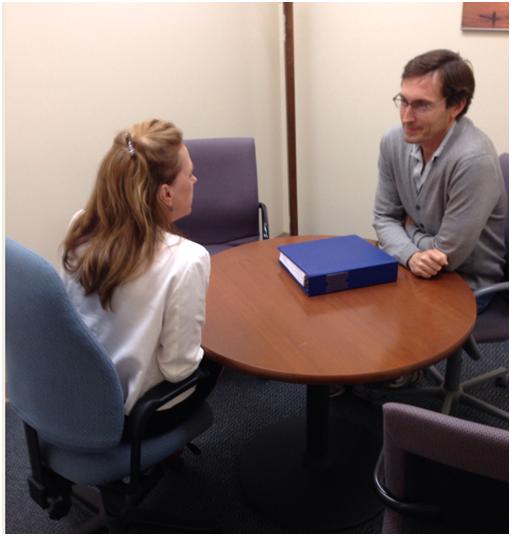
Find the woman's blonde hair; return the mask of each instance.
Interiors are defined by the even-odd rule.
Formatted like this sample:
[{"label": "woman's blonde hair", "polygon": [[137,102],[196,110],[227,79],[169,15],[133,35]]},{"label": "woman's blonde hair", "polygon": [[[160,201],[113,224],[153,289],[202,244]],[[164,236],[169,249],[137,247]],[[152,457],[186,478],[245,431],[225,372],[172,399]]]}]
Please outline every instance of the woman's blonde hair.
[{"label": "woman's blonde hair", "polygon": [[164,231],[173,231],[171,219],[158,199],[158,191],[161,184],[172,184],[181,168],[179,152],[183,142],[181,132],[172,123],[154,119],[134,125],[116,136],[112,146],[101,163],[93,191],[84,211],[72,223],[63,242],[63,264],[66,271],[74,275],[84,289],[86,295],[98,293],[103,308],[111,307],[112,296],[116,287],[146,270],[153,259],[159,242]]}]

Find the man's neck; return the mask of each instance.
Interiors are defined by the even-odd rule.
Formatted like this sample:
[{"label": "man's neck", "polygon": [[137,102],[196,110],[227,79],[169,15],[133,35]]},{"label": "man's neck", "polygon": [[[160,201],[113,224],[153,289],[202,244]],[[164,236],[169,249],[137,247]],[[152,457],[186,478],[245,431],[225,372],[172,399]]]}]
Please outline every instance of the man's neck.
[{"label": "man's neck", "polygon": [[451,129],[454,124],[453,121],[446,130],[435,138],[427,142],[420,145],[423,160],[423,164],[426,165],[432,158],[434,154],[440,146]]}]

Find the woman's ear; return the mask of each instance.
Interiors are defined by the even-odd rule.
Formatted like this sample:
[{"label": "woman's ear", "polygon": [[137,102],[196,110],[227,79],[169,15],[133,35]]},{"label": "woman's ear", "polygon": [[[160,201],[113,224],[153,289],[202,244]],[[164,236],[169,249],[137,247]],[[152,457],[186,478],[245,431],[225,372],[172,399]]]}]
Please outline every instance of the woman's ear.
[{"label": "woman's ear", "polygon": [[172,208],[173,204],[173,198],[174,194],[172,185],[166,184],[164,183],[159,186],[157,195],[160,202],[166,206]]}]

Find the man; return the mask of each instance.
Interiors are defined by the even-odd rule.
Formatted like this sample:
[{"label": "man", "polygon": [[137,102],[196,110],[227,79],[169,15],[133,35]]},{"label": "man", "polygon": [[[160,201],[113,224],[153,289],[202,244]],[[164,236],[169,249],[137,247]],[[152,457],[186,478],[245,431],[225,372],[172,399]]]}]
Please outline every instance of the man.
[{"label": "man", "polygon": [[[458,54],[448,50],[433,50],[410,60],[403,70],[400,93],[393,99],[399,110],[402,125],[387,132],[381,141],[379,163],[379,179],[375,202],[374,225],[381,247],[418,277],[431,278],[443,270],[457,271],[473,289],[497,282],[502,279],[505,260],[505,232],[507,205],[507,197],[497,154],[489,138],[465,116],[471,102],[475,86],[474,76],[470,67]],[[487,304],[482,301],[477,307],[481,311]]]}]

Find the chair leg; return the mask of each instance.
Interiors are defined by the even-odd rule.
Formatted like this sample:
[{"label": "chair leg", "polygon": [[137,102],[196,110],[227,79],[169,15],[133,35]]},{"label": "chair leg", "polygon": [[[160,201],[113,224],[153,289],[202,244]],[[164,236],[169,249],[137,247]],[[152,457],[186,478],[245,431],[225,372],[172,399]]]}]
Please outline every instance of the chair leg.
[{"label": "chair leg", "polygon": [[460,382],[462,363],[462,352],[460,350],[447,359],[445,374],[441,388],[445,395],[441,411],[444,414],[449,415],[456,405],[461,395]]},{"label": "chair leg", "polygon": [[445,397],[441,413],[450,414],[454,405],[459,401],[479,410],[484,411],[494,416],[505,419],[509,418],[508,412],[505,411],[465,392],[466,387],[470,387],[495,378],[499,378],[507,376],[508,370],[502,367],[485,373],[460,383],[461,363],[461,351],[458,356],[453,356],[447,360],[445,377],[444,378],[434,366],[428,369],[434,379],[442,383],[442,387],[445,391]]},{"label": "chair leg", "polygon": [[508,420],[509,416],[508,412],[465,392],[465,389],[479,384],[489,380],[503,378],[507,377],[509,371],[505,368],[501,367],[500,368],[487,372],[465,381],[460,384],[461,396],[462,401],[475,408],[489,413],[490,414],[503,419]]},{"label": "chair leg", "polygon": [[188,519],[177,519],[173,516],[169,516],[169,512],[162,512],[137,508],[119,517],[107,515],[100,492],[94,488],[82,486],[74,486],[72,495],[74,503],[83,507],[94,516],[75,528],[74,533],[87,534],[103,532],[116,533],[207,533],[222,533],[220,527],[212,520],[202,520],[198,518]]},{"label": "chair leg", "polygon": [[508,375],[508,370],[502,367],[491,371],[487,372],[470,379],[462,382],[461,387],[464,388],[470,387],[474,385],[477,385],[491,379],[500,377]]},{"label": "chair leg", "polygon": [[480,399],[466,393],[462,393],[460,399],[460,400],[468,405],[480,410],[484,411],[492,415],[505,420],[509,420],[509,413],[499,408]]},{"label": "chair leg", "polygon": [[432,376],[436,380],[439,385],[442,385],[444,381],[444,377],[438,370],[436,366],[432,365],[427,369],[427,373]]},{"label": "chair leg", "polygon": [[435,367],[430,367],[428,370],[439,385],[431,387],[418,387],[392,390],[392,394],[397,396],[426,397],[433,397],[443,399],[441,412],[449,415],[454,408],[458,401],[462,392],[460,388],[460,380],[462,364],[462,353],[461,348],[446,360],[446,372],[444,377]]},{"label": "chair leg", "polygon": [[508,388],[509,384],[509,383],[508,370],[505,376],[501,376],[496,379],[496,385],[501,388]]},{"label": "chair leg", "polygon": [[462,355],[462,348],[446,360],[445,376],[440,373],[435,366],[428,367],[427,371],[439,385],[431,387],[419,387],[399,389],[393,389],[377,388],[381,396],[390,395],[394,398],[404,397],[439,398],[443,399],[441,413],[450,414],[459,402],[464,403],[477,409],[506,420],[508,419],[508,412],[475,397],[465,392],[464,389],[495,378],[499,381],[507,379],[508,369],[502,368],[488,372],[463,382],[460,381],[463,360]]},{"label": "chair leg", "polygon": [[169,518],[169,514],[147,509],[138,509],[125,519],[125,528],[131,532],[142,533],[160,533],[191,534],[206,533],[210,534],[221,533],[221,527],[212,520],[205,520],[195,517],[192,519],[177,519],[173,516]]},{"label": "chair leg", "polygon": [[95,533],[99,532],[99,529],[107,530],[108,526],[109,518],[105,511],[100,493],[97,489],[84,486],[74,486],[72,492],[72,498],[74,503],[87,510],[92,516],[92,517],[75,528],[74,533],[84,534]]}]

